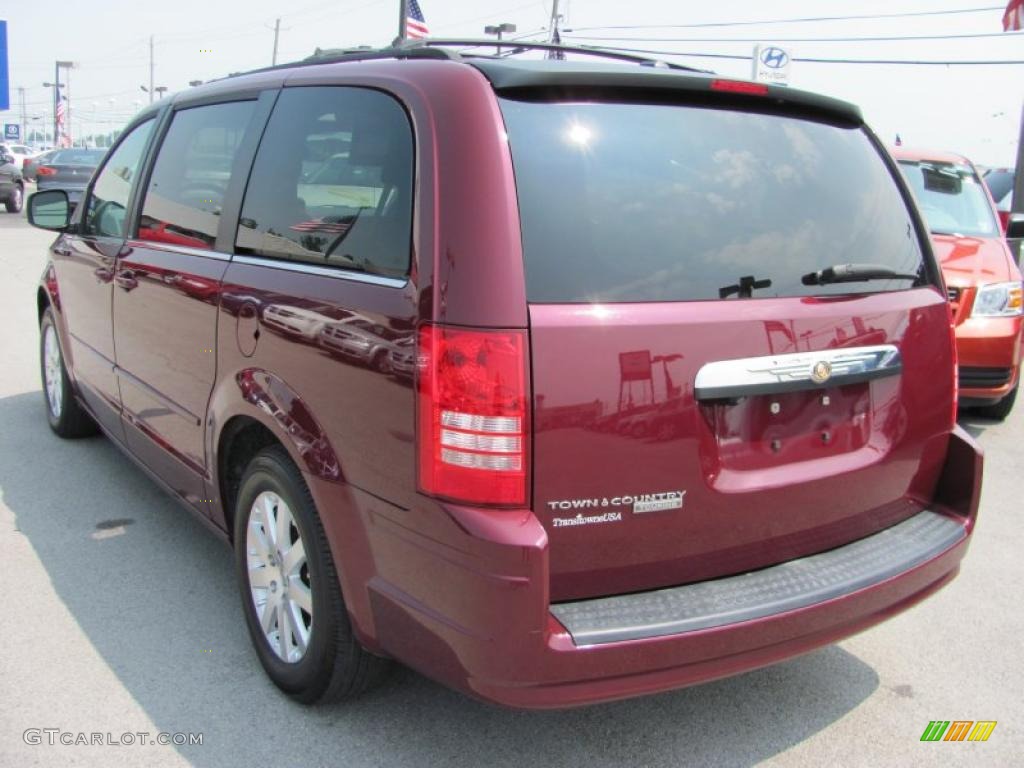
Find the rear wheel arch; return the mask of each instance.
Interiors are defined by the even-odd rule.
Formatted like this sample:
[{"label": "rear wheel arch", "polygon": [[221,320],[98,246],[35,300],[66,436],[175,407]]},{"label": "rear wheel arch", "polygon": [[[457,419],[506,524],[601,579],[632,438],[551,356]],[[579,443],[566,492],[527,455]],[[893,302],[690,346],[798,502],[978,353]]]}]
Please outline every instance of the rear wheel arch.
[{"label": "rear wheel arch", "polygon": [[51,305],[49,294],[44,287],[40,286],[37,291],[37,322],[41,325],[45,312]]}]

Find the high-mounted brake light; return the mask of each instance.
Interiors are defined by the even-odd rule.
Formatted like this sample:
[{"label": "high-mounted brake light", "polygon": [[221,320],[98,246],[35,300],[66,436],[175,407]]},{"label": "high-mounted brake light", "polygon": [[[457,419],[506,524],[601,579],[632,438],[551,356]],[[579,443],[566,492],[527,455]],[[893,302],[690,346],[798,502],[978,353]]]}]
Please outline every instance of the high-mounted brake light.
[{"label": "high-mounted brake light", "polygon": [[753,95],[767,96],[769,92],[767,85],[743,81],[716,79],[712,81],[710,86],[712,90]]},{"label": "high-mounted brake light", "polygon": [[465,503],[510,506],[521,506],[527,503],[527,435],[528,397],[526,373],[526,331],[466,330],[427,324],[420,329],[418,339],[418,420],[419,488],[425,493]]}]

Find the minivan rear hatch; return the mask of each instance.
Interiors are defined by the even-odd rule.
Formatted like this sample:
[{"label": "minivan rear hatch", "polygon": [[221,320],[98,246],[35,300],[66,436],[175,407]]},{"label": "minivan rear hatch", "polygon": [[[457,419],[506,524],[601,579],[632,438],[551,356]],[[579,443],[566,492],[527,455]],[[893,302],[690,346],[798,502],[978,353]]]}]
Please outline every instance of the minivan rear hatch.
[{"label": "minivan rear hatch", "polygon": [[748,96],[733,89],[717,103],[707,84],[677,93],[529,88],[521,84],[498,95],[509,139],[517,187],[526,271],[533,397],[532,508],[550,535],[551,598],[555,601],[642,590],[733,574],[834,548],[915,515],[931,498],[952,423],[953,366],[948,309],[926,235],[895,167],[854,113]]}]

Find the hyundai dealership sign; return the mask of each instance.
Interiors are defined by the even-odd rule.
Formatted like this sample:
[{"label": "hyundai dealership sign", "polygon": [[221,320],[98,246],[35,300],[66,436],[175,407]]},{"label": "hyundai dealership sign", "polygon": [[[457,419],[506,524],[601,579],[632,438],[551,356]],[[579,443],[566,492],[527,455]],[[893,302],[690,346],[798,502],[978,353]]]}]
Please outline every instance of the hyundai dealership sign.
[{"label": "hyundai dealership sign", "polygon": [[8,110],[10,107],[10,98],[8,57],[7,36],[7,22],[4,20],[0,20],[0,110]]}]

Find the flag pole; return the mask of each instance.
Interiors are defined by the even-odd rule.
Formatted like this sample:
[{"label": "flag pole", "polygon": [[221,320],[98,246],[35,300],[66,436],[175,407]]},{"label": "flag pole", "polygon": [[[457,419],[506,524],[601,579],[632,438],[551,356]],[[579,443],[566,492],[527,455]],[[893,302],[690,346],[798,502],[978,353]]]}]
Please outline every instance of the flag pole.
[{"label": "flag pole", "polygon": [[408,0],[400,0],[399,5],[399,21],[398,38],[395,44],[400,44],[406,39],[406,28],[408,13]]}]

